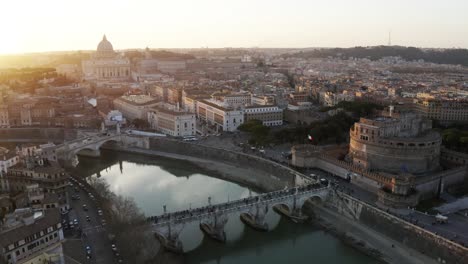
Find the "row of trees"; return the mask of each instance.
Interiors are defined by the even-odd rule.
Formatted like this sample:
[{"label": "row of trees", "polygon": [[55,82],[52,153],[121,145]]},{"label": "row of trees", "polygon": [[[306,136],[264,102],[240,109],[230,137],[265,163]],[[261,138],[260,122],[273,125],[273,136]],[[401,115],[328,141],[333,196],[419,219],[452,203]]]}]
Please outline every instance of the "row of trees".
[{"label": "row of trees", "polygon": [[443,130],[442,129],[441,135],[442,133],[442,137],[443,145],[447,148],[463,152],[468,153],[468,130],[461,130],[457,128],[451,128]]},{"label": "row of trees", "polygon": [[[341,143],[346,141],[348,135],[349,129],[356,120],[352,117],[342,112],[334,116],[327,118],[326,120],[314,122],[307,125],[301,125],[291,128],[285,128],[273,131],[268,127],[264,126],[260,120],[251,120],[239,126],[239,130],[250,133],[249,145],[263,146],[271,144],[294,143],[303,143],[310,142],[314,144]],[[312,136],[310,141],[307,136]]]},{"label": "row of trees", "polygon": [[[317,121],[307,125],[302,125],[292,128],[281,129],[273,134],[274,143],[304,143],[309,141],[313,144],[341,143],[346,141],[350,128],[356,120],[352,117],[342,112],[341,112],[336,115],[328,118],[322,121]],[[309,135],[311,139],[307,139]]]},{"label": "row of trees", "polygon": [[113,193],[110,189],[109,184],[101,178],[92,177],[89,181],[90,185],[99,193],[108,210],[104,213],[109,215],[110,220],[108,225],[118,243],[119,249],[122,255],[133,263],[147,263],[149,259],[154,259],[157,253],[155,249],[157,245],[156,239],[151,235],[152,233],[145,224],[146,220],[144,215],[131,197],[127,197]]},{"label": "row of trees", "polygon": [[343,109],[344,111],[351,112],[355,117],[366,116],[370,115],[371,114],[376,110],[382,110],[384,107],[381,105],[375,103],[359,101],[341,101],[336,105],[332,107],[324,107],[320,110],[324,112],[335,109]]},{"label": "row of trees", "polygon": [[[292,128],[284,128],[279,130],[271,131],[269,127],[264,126],[260,120],[251,120],[239,126],[239,130],[250,133],[251,136],[249,140],[250,144],[263,146],[270,144],[295,143],[301,143],[310,142],[314,144],[343,143],[347,140],[350,127],[361,117],[371,115],[374,111],[383,109],[383,106],[370,102],[353,101],[351,102],[343,101],[332,107],[325,107],[320,110],[325,111],[336,109],[343,109],[343,111],[322,121],[317,121],[310,124],[301,124]],[[310,135],[312,140],[307,139]]]}]

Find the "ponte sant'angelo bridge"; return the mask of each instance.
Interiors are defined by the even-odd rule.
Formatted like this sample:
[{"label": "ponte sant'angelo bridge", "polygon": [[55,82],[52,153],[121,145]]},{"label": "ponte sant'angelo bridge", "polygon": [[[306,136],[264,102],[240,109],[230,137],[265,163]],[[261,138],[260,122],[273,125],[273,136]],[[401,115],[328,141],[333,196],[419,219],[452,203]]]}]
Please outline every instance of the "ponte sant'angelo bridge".
[{"label": "ponte sant'angelo bridge", "polygon": [[73,166],[77,164],[77,154],[94,157],[100,156],[100,149],[104,144],[109,143],[117,144],[126,147],[131,146],[135,146],[143,148],[148,148],[149,144],[148,138],[135,136],[131,135],[111,132],[112,133],[98,133],[87,135],[71,141],[66,142],[60,145],[56,146],[56,155],[63,164]]},{"label": "ponte sant'angelo bridge", "polygon": [[332,189],[331,185],[326,186],[319,183],[314,183],[306,185],[262,194],[255,196],[237,200],[219,204],[169,213],[166,212],[162,215],[149,217],[147,220],[151,225],[151,229],[164,247],[169,250],[179,253],[183,251],[182,243],[179,239],[179,235],[183,230],[185,225],[195,222],[200,222],[200,228],[205,234],[214,239],[222,242],[226,240],[226,236],[224,229],[230,215],[235,215],[240,214],[240,218],[243,223],[259,231],[268,231],[268,226],[265,220],[266,213],[272,208],[276,212],[291,219],[296,222],[305,220],[307,217],[302,215],[302,207],[307,200],[320,204],[328,198],[329,194]]}]

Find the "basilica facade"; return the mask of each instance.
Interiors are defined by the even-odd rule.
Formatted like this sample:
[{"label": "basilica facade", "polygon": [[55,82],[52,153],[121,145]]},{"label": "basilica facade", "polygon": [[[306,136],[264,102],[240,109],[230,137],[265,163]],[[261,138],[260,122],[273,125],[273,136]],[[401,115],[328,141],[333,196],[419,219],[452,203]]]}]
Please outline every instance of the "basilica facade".
[{"label": "basilica facade", "polygon": [[120,80],[131,79],[130,64],[130,60],[120,55],[115,52],[111,43],[107,39],[105,35],[98,45],[96,53],[92,55],[91,59],[82,61],[82,69],[83,75],[85,79],[110,80],[116,79]]}]

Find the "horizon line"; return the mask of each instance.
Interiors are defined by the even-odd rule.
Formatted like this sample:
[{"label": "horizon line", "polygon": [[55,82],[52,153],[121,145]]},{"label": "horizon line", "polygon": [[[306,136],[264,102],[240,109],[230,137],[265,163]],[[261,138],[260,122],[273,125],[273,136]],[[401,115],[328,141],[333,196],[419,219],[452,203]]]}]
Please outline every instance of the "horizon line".
[{"label": "horizon line", "polygon": [[[460,49],[464,50],[468,50],[468,48],[460,47],[453,47],[449,48],[435,47],[413,46],[393,45],[387,45],[384,44],[380,45],[371,45],[363,46],[365,45],[347,46],[331,46],[315,47],[311,46],[307,47],[263,47],[259,46],[247,47],[238,46],[214,47],[198,47],[172,48],[168,47],[158,48],[153,48],[147,47],[143,48],[131,48],[115,49],[116,52],[120,51],[139,50],[144,50],[148,48],[151,50],[200,50],[207,49],[205,50],[214,49],[212,50],[219,49],[288,49],[292,50],[296,49],[300,50],[301,49],[348,49],[362,47],[397,47],[425,49],[443,50]],[[77,49],[75,50],[60,50],[38,51],[23,52],[7,53],[0,53],[0,56],[9,56],[30,55],[34,55],[48,53],[60,53],[83,52],[96,52],[96,49]]]}]

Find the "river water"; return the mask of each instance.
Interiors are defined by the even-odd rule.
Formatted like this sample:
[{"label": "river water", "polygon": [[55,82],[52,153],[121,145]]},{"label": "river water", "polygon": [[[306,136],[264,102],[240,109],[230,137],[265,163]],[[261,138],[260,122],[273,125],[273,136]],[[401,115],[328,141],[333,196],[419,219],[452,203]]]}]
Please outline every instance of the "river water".
[{"label": "river water", "polygon": [[[224,202],[255,195],[256,191],[241,185],[216,178],[216,173],[204,170],[188,162],[163,158],[112,152],[103,150],[100,158],[80,158],[80,162],[77,168],[78,172],[84,176],[101,177],[109,183],[113,192],[127,196],[133,197],[137,204],[147,216],[161,214],[165,204],[168,212],[207,205],[209,196],[212,203]],[[295,224],[281,217],[271,210],[265,216],[271,231],[265,233],[252,230],[241,223],[238,215],[231,216],[225,228],[227,241],[225,245],[204,237],[197,223],[185,226],[180,236],[184,247],[186,263],[226,263],[259,264],[266,263],[270,264],[291,263],[344,263],[357,264],[378,263],[377,261],[344,244],[336,238],[310,224]]]}]

